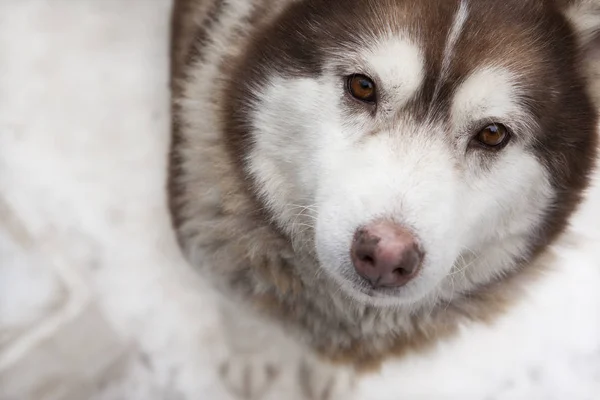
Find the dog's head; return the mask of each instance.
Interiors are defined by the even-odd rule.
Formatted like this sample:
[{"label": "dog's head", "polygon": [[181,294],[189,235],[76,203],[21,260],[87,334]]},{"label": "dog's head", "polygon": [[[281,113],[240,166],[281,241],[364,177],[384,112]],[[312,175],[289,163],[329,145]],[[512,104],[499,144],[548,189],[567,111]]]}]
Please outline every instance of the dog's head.
[{"label": "dog's head", "polygon": [[434,0],[306,0],[294,4],[255,39],[232,82],[226,117],[232,148],[272,220],[295,242],[299,251],[314,251],[321,267],[355,300],[379,306],[412,304],[473,290],[513,272],[561,232],[585,188],[595,155],[596,110],[589,97],[582,50],[600,24],[597,1],[493,0],[438,1]]}]

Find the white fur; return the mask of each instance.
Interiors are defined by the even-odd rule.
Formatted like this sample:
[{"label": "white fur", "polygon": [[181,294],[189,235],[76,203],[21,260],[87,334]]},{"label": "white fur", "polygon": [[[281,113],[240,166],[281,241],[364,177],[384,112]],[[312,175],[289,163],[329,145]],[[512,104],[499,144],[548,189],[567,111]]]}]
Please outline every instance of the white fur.
[{"label": "white fur", "polygon": [[[414,94],[422,82],[423,63],[418,48],[401,39],[387,42],[388,50],[380,45],[369,59],[368,68],[376,73],[384,88],[398,87],[397,100],[385,104],[395,112],[373,116],[369,113],[349,112],[343,98],[345,89],[337,76],[328,73],[319,78],[288,79],[275,76],[262,91],[253,119],[255,147],[248,155],[250,173],[257,179],[263,198],[280,225],[290,233],[297,242],[311,242],[310,232],[314,229],[315,250],[323,268],[356,300],[383,306],[400,305],[417,305],[438,296],[450,297],[458,290],[466,290],[512,268],[514,256],[522,255],[528,250],[525,237],[535,230],[552,198],[544,168],[524,147],[531,139],[531,123],[519,102],[518,75],[499,68],[483,68],[473,73],[458,91],[453,102],[451,124],[415,121],[408,114],[398,119],[395,111]],[[388,293],[370,293],[356,276],[350,260],[350,246],[356,229],[378,218],[390,218],[411,228],[427,253],[420,276],[401,289]],[[472,134],[466,128],[480,120],[498,121],[514,129],[517,138],[491,160],[485,161],[484,150],[466,149]],[[406,59],[384,56],[398,49],[411,56],[407,67]],[[457,22],[466,19],[466,11],[461,11]]]},{"label": "white fur", "polygon": [[373,71],[377,76],[378,81],[383,87],[391,98],[395,106],[400,107],[404,105],[416,92],[421,86],[425,77],[425,62],[422,50],[418,45],[406,37],[393,36],[385,40],[381,41],[376,45],[366,51],[361,57],[364,63],[368,65],[368,69]]},{"label": "white fur", "polygon": [[470,75],[459,88],[452,104],[451,114],[454,130],[459,132],[469,127],[469,124],[479,122],[485,125],[493,122],[502,123],[517,131],[519,138],[532,139],[530,134],[535,126],[533,118],[521,107],[521,99],[524,94],[519,84],[518,75],[504,68],[493,66],[482,66]]},{"label": "white fur", "polygon": [[514,140],[502,153],[501,159],[496,160],[489,171],[482,169],[478,159],[467,159],[464,180],[467,187],[462,190],[461,206],[467,211],[460,226],[469,227],[477,226],[477,229],[467,229],[461,241],[463,252],[452,275],[447,277],[438,294],[449,300],[458,292],[487,282],[513,267],[514,258],[528,253],[528,237],[534,234],[546,211],[552,203],[553,195],[545,169],[533,155],[524,151],[524,146],[535,140],[532,133],[535,126],[534,119],[521,107],[521,99],[524,94],[517,74],[507,69],[494,66],[481,66],[458,89],[452,103],[451,117],[454,134],[462,135],[461,141],[466,146],[470,137],[463,132],[476,122],[475,128],[492,122],[503,123],[513,131]]}]

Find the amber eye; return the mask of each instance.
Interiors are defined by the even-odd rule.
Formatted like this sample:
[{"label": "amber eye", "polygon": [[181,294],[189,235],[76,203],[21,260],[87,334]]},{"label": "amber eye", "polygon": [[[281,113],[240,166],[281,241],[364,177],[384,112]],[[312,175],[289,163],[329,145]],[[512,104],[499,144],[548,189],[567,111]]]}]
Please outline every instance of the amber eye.
[{"label": "amber eye", "polygon": [[476,139],[481,145],[492,148],[497,148],[501,147],[507,143],[509,139],[510,135],[508,130],[505,125],[499,124],[491,124],[486,127],[478,133]]},{"label": "amber eye", "polygon": [[376,97],[376,91],[375,84],[372,79],[364,75],[355,74],[349,77],[347,85],[348,86],[348,90],[353,97],[359,100],[364,102],[371,103],[375,101]]}]

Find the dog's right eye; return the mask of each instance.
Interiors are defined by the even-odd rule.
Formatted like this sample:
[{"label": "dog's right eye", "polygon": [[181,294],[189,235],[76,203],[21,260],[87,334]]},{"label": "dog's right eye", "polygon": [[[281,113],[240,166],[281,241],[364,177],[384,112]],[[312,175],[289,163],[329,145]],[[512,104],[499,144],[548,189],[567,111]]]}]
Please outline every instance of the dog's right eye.
[{"label": "dog's right eye", "polygon": [[368,103],[374,103],[376,99],[376,88],[375,84],[372,79],[364,75],[356,74],[348,77],[347,83],[347,87],[350,94],[356,99],[363,102]]}]

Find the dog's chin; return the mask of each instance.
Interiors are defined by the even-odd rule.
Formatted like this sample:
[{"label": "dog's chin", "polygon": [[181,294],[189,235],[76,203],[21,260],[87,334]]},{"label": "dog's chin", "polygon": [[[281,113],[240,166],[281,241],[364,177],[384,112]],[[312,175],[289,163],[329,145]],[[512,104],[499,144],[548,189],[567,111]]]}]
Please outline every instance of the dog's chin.
[{"label": "dog's chin", "polygon": [[419,290],[415,285],[409,284],[406,286],[398,288],[375,288],[365,280],[353,273],[343,274],[332,271],[327,271],[327,273],[340,288],[341,292],[346,295],[351,302],[355,302],[359,304],[379,308],[395,308],[412,307],[424,300],[430,295],[430,291]]}]

